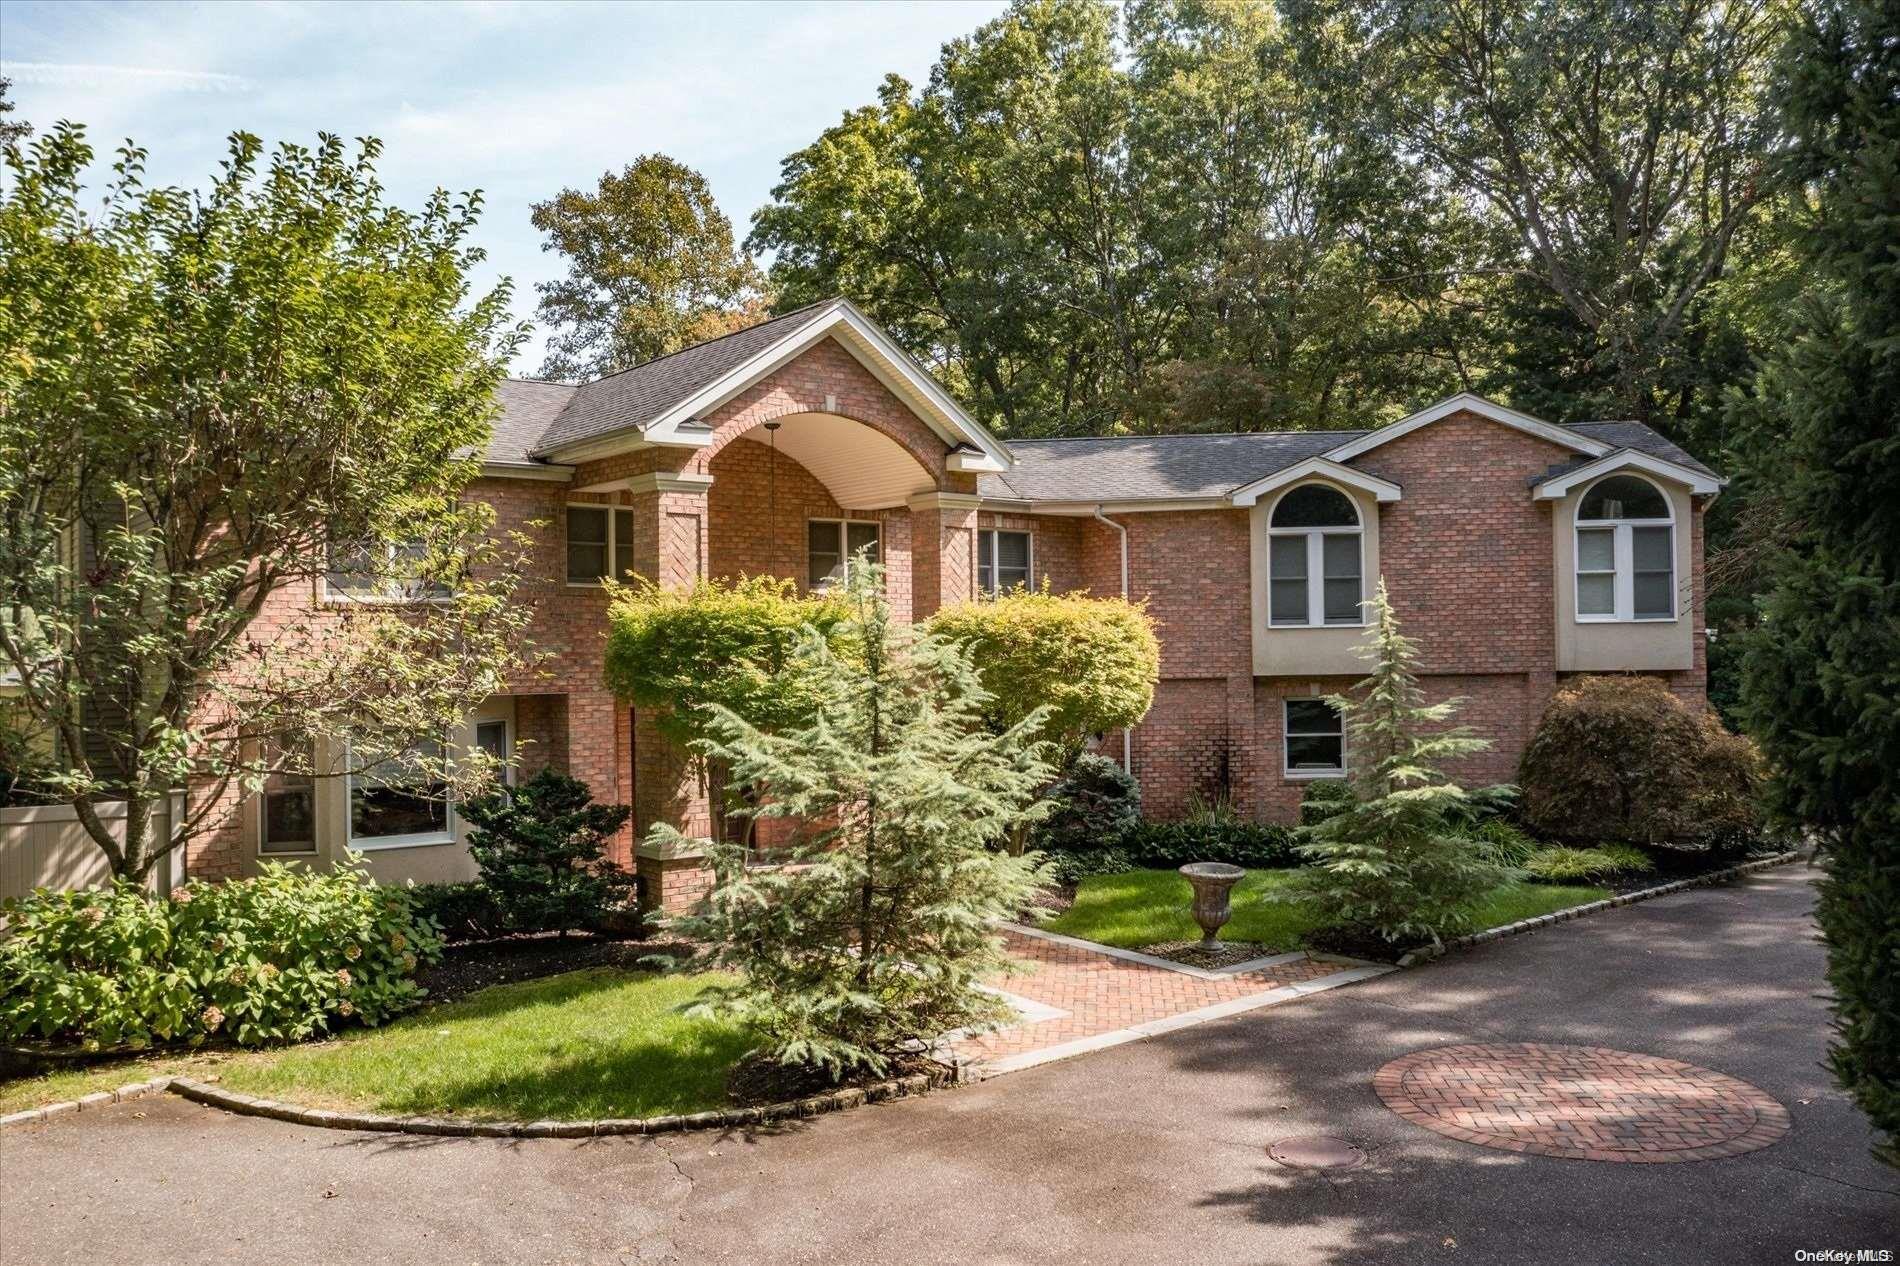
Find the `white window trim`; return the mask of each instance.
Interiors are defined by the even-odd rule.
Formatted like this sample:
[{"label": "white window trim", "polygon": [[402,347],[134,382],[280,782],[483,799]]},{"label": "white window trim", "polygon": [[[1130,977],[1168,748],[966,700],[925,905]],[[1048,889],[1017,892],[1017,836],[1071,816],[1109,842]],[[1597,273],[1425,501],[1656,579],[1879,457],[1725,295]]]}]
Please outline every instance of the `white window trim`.
[{"label": "white window trim", "polygon": [[[445,801],[445,829],[439,832],[421,832],[392,836],[381,836],[359,839],[354,832],[353,813],[350,801],[357,772],[350,768],[353,761],[351,747],[345,745],[345,779],[343,803],[344,808],[343,831],[348,849],[359,852],[371,852],[383,850],[455,844],[458,817],[453,798]],[[450,747],[446,735],[442,741],[445,751]]]},{"label": "white window trim", "polygon": [[515,748],[515,725],[513,720],[506,716],[478,716],[471,719],[468,732],[470,748],[477,747],[480,728],[494,724],[503,727],[505,755],[501,773],[503,786],[514,786],[516,781],[514,760]]},{"label": "white window trim", "polygon": [[[1340,629],[1369,627],[1370,615],[1366,605],[1365,529],[1363,511],[1349,492],[1325,480],[1307,480],[1287,488],[1274,499],[1267,516],[1269,542],[1266,605],[1268,631],[1321,628]],[[1352,622],[1327,622],[1324,617],[1324,536],[1352,534],[1357,540],[1360,590],[1359,618]],[[1306,537],[1307,620],[1302,623],[1275,622],[1273,618],[1271,543],[1273,537]],[[1323,487],[1344,497],[1355,516],[1355,526],[1275,528],[1272,523],[1280,501],[1305,486]]]},{"label": "white window trim", "polygon": [[832,581],[814,585],[810,583],[810,546],[809,531],[812,524],[836,525],[838,529],[838,551],[840,562],[848,577],[853,555],[847,551],[847,524],[867,525],[876,530],[879,562],[883,561],[882,519],[810,517],[806,519],[807,530],[806,553],[804,577],[810,588],[815,589],[840,582]]},{"label": "white window trim", "polygon": [[[1680,575],[1676,547],[1674,504],[1666,491],[1648,480],[1620,469],[1592,482],[1577,494],[1576,510],[1572,517],[1573,620],[1578,624],[1673,623],[1681,617]],[[1670,612],[1666,615],[1637,616],[1634,611],[1633,531],[1637,528],[1665,527],[1668,531],[1667,548],[1670,565]],[[1617,476],[1640,479],[1659,494],[1670,511],[1668,518],[1582,520],[1582,504],[1596,484]],[[1581,536],[1585,531],[1606,531],[1613,533],[1614,612],[1606,614],[1585,614],[1581,606],[1581,581],[1585,573],[1581,566]],[[1590,575],[1603,575],[1602,571],[1591,571]]]},{"label": "white window trim", "polygon": [[1035,533],[1026,529],[990,527],[978,529],[978,574],[980,578],[983,561],[982,556],[987,550],[990,573],[992,580],[992,588],[985,592],[978,583],[978,597],[995,598],[1002,593],[998,579],[1000,569],[997,564],[997,538],[1000,533],[1025,536],[1026,540],[1026,563],[1025,588],[1034,590],[1036,581],[1035,552]]},{"label": "white window trim", "polygon": [[[1305,731],[1296,736],[1290,729],[1290,703],[1295,702],[1310,702],[1313,697],[1282,697],[1282,766],[1283,778],[1293,781],[1310,781],[1345,778],[1349,769],[1348,740],[1344,718],[1340,716],[1340,728],[1338,734]],[[1317,770],[1309,769],[1295,769],[1290,766],[1290,745],[1288,740],[1293,737],[1337,737],[1340,742],[1340,765],[1334,769]]]},{"label": "white window trim", "polygon": [[[329,570],[328,566],[319,578],[319,601],[325,604],[350,604],[372,606],[415,606],[427,604],[445,604],[453,601],[453,594],[448,592],[432,594],[412,595],[386,590],[382,592],[355,592],[332,588],[329,581]],[[402,542],[383,542],[386,560],[393,560]],[[401,583],[392,579],[390,585]]]},{"label": "white window trim", "polygon": [[608,567],[610,576],[618,554],[617,529],[618,511],[630,511],[631,507],[608,503],[568,501],[563,503],[563,553],[561,559],[565,584],[567,588],[597,589],[602,587],[604,579],[586,580],[574,580],[568,577],[568,550],[569,546],[565,511],[569,509],[586,509],[606,512],[607,530],[606,546]]}]

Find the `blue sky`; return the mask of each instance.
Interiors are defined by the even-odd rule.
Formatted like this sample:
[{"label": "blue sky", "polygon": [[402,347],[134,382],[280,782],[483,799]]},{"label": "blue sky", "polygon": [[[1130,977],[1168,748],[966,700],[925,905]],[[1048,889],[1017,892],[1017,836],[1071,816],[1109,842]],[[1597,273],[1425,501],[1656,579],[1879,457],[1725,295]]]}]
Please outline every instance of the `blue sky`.
[{"label": "blue sky", "polygon": [[[380,169],[392,198],[413,207],[434,187],[483,190],[488,202],[478,236],[490,255],[483,282],[503,273],[515,279],[517,316],[531,316],[534,284],[560,272],[528,221],[529,205],[567,186],[588,186],[641,153],[663,151],[701,171],[740,235],[776,180],[779,161],[851,108],[869,102],[887,71],[921,84],[941,45],[1001,12],[1002,0],[917,0],[913,3],[450,4],[256,3],[101,4],[0,2],[0,72],[12,78],[17,117],[41,127],[63,117],[84,123],[102,154],[130,136],[149,150],[148,177],[153,183],[198,184],[216,167],[227,133],[243,128],[267,139],[311,140],[318,131],[381,137],[387,146]],[[520,373],[540,364],[540,333],[515,362]]]}]

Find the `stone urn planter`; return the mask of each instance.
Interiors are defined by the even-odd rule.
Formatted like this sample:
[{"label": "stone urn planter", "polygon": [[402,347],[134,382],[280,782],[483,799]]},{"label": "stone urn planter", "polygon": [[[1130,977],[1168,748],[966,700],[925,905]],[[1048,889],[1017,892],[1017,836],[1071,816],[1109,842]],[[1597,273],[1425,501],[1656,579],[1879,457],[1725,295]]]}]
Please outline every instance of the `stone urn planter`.
[{"label": "stone urn planter", "polygon": [[1231,918],[1230,894],[1233,886],[1247,874],[1242,867],[1223,863],[1201,862],[1180,866],[1179,871],[1189,882],[1193,890],[1192,914],[1203,932],[1202,949],[1218,949],[1217,933]]}]

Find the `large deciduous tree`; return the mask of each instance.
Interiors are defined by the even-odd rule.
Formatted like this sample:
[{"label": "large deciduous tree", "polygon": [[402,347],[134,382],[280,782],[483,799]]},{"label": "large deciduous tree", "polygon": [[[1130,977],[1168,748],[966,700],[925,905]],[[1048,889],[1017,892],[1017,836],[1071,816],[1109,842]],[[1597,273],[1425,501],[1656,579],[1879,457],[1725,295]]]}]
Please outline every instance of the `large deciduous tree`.
[{"label": "large deciduous tree", "polygon": [[[415,214],[385,203],[373,169],[379,146],[366,140],[353,155],[335,137],[266,154],[257,138],[238,133],[219,175],[200,193],[141,184],[142,151],[123,150],[102,207],[82,210],[81,175],[93,156],[80,130],[61,124],[26,149],[7,146],[8,186],[0,205],[0,654],[32,740],[9,752],[24,789],[70,803],[119,876],[143,878],[159,858],[220,821],[233,786],[252,789],[273,772],[305,777],[346,772],[313,754],[347,747],[359,767],[435,738],[522,664],[526,608],[511,601],[514,549],[491,538],[487,510],[458,501],[488,434],[494,387],[521,332],[508,326],[505,287],[471,300],[465,274],[479,254],[467,241],[480,201],[437,193]],[[475,776],[431,747],[414,774],[432,784]],[[128,802],[122,837],[98,813],[106,796]],[[326,572],[351,600],[318,602]],[[184,813],[173,819],[173,788],[187,789]]]},{"label": "large deciduous tree", "polygon": [[1773,765],[1778,805],[1787,818],[1810,831],[1826,859],[1817,913],[1827,947],[1837,1029],[1831,1060],[1837,1077],[1885,1136],[1880,1155],[1900,1165],[1900,424],[1900,138],[1900,14],[1877,0],[1831,0],[1796,31],[1779,82],[1789,159],[1814,198],[1800,241],[1801,259],[1816,288],[1793,312],[1784,348],[1764,365],[1755,399],[1744,408],[1760,438],[1756,465],[1780,507],[1764,618],[1744,662],[1744,713]]},{"label": "large deciduous tree", "polygon": [[567,275],[539,285],[538,315],[554,329],[541,372],[552,379],[573,380],[602,376],[757,322],[765,316],[766,294],[758,267],[735,244],[732,228],[702,175],[664,154],[641,155],[622,171],[605,173],[593,192],[570,189],[532,207],[532,225],[548,235],[543,249],[565,257]]}]

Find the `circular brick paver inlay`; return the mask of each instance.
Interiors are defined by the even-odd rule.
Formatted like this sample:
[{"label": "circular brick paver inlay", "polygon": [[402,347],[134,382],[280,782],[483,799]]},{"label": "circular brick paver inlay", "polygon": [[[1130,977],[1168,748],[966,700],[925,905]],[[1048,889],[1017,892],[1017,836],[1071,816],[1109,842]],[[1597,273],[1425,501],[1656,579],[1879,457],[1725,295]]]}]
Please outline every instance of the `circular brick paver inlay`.
[{"label": "circular brick paver inlay", "polygon": [[1388,1063],[1375,1075],[1375,1089],[1386,1105],[1410,1121],[1450,1137],[1485,1146],[1552,1157],[1619,1162],[1679,1162],[1733,1156],[1771,1145],[1791,1128],[1788,1111],[1757,1087],[1732,1077],[1683,1062],[1603,1048],[1529,1044],[1470,1044],[1419,1051]]}]

